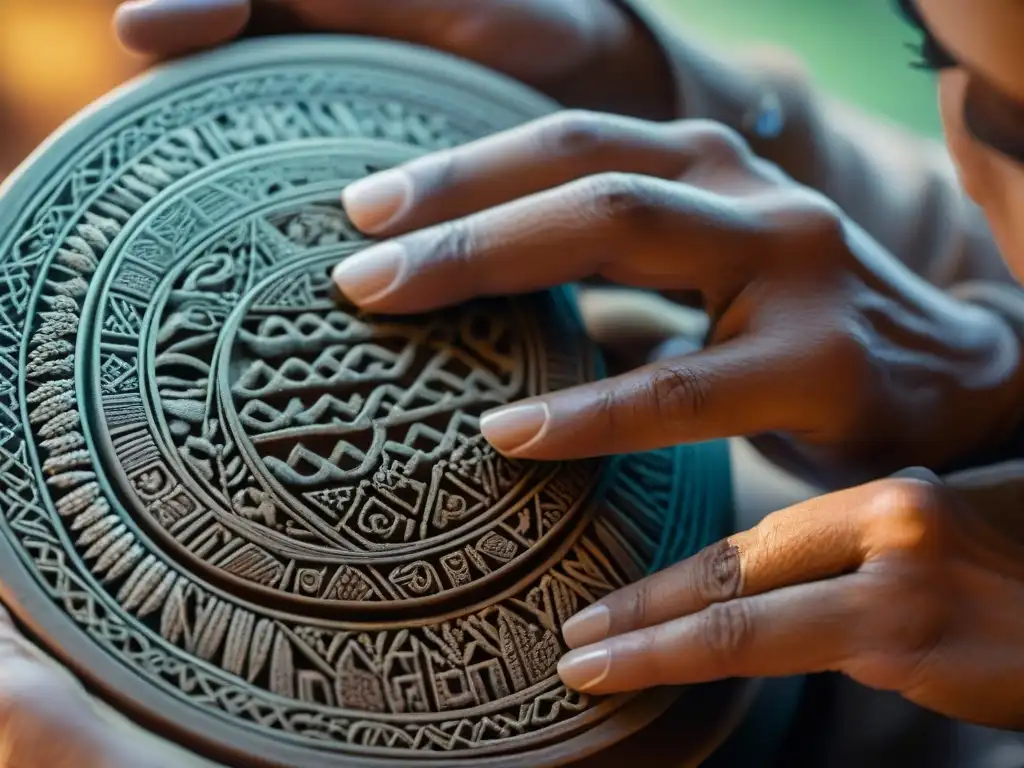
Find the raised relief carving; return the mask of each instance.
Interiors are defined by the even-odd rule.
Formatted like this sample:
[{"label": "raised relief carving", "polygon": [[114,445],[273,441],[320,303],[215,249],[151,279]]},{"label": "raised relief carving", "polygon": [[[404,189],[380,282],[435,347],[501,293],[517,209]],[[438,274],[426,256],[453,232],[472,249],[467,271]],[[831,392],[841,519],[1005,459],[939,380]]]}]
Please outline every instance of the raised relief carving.
[{"label": "raised relief carving", "polygon": [[[625,489],[612,506],[594,494],[600,481],[615,489],[620,465],[603,461],[533,464],[502,458],[479,435],[479,417],[488,408],[593,377],[591,353],[564,292],[491,300],[417,318],[369,318],[335,296],[327,275],[332,264],[365,245],[336,202],[341,185],[426,150],[448,147],[521,122],[543,110],[533,98],[420,52],[401,65],[329,52],[314,62],[301,44],[276,49],[279,61],[236,59],[231,51],[192,71],[192,85],[171,87],[157,77],[132,100],[110,102],[106,118],[80,124],[57,150],[53,172],[26,176],[17,215],[0,240],[0,505],[4,534],[42,602],[72,621],[78,636],[43,638],[69,652],[85,643],[98,648],[135,679],[132,699],[174,701],[208,715],[242,765],[251,754],[287,765],[360,765],[370,757],[412,761],[446,754],[476,766],[492,753],[518,754],[533,767],[532,749],[591,730],[634,699],[597,701],[563,688],[555,674],[563,621],[590,602],[643,573],[657,537],[657,523],[634,508],[671,481],[668,465],[652,454],[641,492]],[[295,763],[266,752],[284,741],[302,753]],[[464,86],[437,88],[438,77]]]}]

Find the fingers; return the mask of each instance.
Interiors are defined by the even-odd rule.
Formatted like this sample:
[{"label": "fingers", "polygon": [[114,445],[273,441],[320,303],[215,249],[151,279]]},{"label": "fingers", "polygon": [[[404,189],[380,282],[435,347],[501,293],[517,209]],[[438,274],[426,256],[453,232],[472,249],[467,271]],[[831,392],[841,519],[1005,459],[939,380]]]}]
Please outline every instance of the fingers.
[{"label": "fingers", "polygon": [[488,51],[493,56],[495,39],[525,39],[523,35],[543,35],[546,40],[536,41],[539,50],[550,50],[545,44],[558,38],[535,23],[541,10],[527,13],[512,3],[493,4],[495,8],[484,8],[458,0],[255,0],[129,0],[117,11],[116,28],[123,43],[136,52],[166,57],[221,44],[240,35],[251,19],[254,33],[313,32],[331,32],[381,37],[424,45],[487,63]]},{"label": "fingers", "polygon": [[251,8],[250,0],[133,0],[121,4],[115,13],[114,26],[118,37],[123,45],[134,52],[162,57],[176,56],[188,52],[212,47],[229,41],[240,35],[250,18]]},{"label": "fingers", "polygon": [[858,567],[867,555],[863,532],[863,508],[870,494],[864,487],[816,498],[770,515],[755,527],[709,547],[692,557],[636,583],[616,591],[567,621],[562,632],[569,647],[576,648],[701,611],[713,605],[786,587],[839,575]]},{"label": "fingers", "polygon": [[772,515],[760,525],[710,549],[687,562],[611,596],[566,624],[566,641],[574,649],[560,662],[559,673],[568,686],[590,693],[604,694],[666,684],[696,683],[731,677],[779,676],[833,670],[859,674],[870,685],[897,686],[923,655],[931,652],[943,634],[949,606],[943,598],[944,579],[962,544],[948,541],[950,503],[943,490],[917,473],[835,493]]},{"label": "fingers", "polygon": [[803,428],[801,404],[790,397],[788,382],[801,368],[790,345],[780,345],[756,336],[744,336],[681,358],[649,364],[623,375],[533,398],[484,414],[480,428],[490,443],[507,456],[540,460],[570,459],[653,450],[676,444],[788,428]]},{"label": "fingers", "polygon": [[839,669],[855,648],[858,637],[856,622],[861,613],[859,575],[792,587],[749,598],[716,604],[698,613],[674,619],[659,625],[616,636],[598,644],[569,652],[558,664],[559,675],[569,688],[596,695],[635,690],[663,685],[692,684],[735,677],[782,676]]},{"label": "fingers", "polygon": [[481,296],[523,293],[598,275],[622,284],[651,289],[695,289],[709,295],[727,292],[747,277],[749,265],[763,255],[764,208],[727,199],[706,190],[642,176],[616,173],[594,176],[371,247],[342,261],[333,274],[338,287],[354,302],[371,311],[402,314],[432,310]]},{"label": "fingers", "polygon": [[700,123],[653,123],[616,116],[567,111],[442,153],[433,154],[351,184],[343,193],[343,203],[354,224],[365,233],[390,236],[446,221],[561,185],[582,177],[613,171],[676,179],[721,133]]}]

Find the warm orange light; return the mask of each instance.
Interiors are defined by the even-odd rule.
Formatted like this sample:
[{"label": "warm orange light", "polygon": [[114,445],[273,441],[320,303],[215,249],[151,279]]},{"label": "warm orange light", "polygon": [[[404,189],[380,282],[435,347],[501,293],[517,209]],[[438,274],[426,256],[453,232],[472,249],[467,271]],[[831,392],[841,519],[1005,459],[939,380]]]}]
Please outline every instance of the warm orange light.
[{"label": "warm orange light", "polygon": [[0,27],[0,86],[9,94],[8,98],[20,110],[36,115],[38,120],[60,120],[68,111],[97,96],[118,83],[124,76],[124,56],[116,49],[109,27],[110,11],[108,3],[88,2],[4,0]]},{"label": "warm orange light", "polygon": [[139,63],[123,52],[115,42],[109,23],[117,0],[0,0],[0,135],[4,140],[0,149],[0,177],[6,166],[16,162],[75,112],[128,78],[138,69]]}]

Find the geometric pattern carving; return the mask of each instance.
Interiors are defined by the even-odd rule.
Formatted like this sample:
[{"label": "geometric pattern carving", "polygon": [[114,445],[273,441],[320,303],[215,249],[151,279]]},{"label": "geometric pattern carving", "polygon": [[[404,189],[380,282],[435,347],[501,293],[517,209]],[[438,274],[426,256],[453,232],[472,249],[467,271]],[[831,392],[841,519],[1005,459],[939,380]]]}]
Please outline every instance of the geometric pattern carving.
[{"label": "geometric pattern carving", "polygon": [[551,743],[621,738],[629,729],[601,727],[627,711],[637,729],[666,707],[665,694],[595,699],[564,689],[555,674],[563,621],[586,605],[643,574],[658,546],[658,506],[671,487],[671,460],[658,453],[611,461],[540,464],[499,457],[479,436],[479,414],[492,406],[587,380],[597,372],[566,291],[485,301],[419,318],[368,318],[334,294],[326,273],[337,260],[365,245],[336,202],[342,184],[425,151],[443,149],[520,123],[551,108],[543,100],[500,78],[428,53],[378,42],[303,39],[254,42],[175,66],[123,93],[71,127],[21,174],[0,205],[0,530],[11,555],[1,567],[7,599],[37,611],[23,616],[81,675],[100,680],[120,704],[230,762],[282,765],[402,765],[429,757],[442,765],[473,765],[498,756],[522,766],[544,765]]}]

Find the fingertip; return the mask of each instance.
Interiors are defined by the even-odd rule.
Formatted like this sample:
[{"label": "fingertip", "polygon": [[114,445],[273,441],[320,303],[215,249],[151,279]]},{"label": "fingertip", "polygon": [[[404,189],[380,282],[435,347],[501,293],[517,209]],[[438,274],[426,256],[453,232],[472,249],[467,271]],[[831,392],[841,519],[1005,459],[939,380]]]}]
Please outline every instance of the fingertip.
[{"label": "fingertip", "polygon": [[543,401],[514,404],[487,412],[480,418],[480,430],[493,447],[504,455],[515,458],[528,457],[539,447],[545,436],[550,418],[549,405]]},{"label": "fingertip", "polygon": [[610,649],[598,646],[578,650],[574,650],[562,657],[557,666],[558,675],[566,686],[575,691],[586,693],[594,692],[606,683],[611,673],[611,665],[612,659]]},{"label": "fingertip", "polygon": [[564,639],[569,648],[576,649],[602,641],[609,636],[611,629],[611,613],[608,607],[602,604],[595,604],[569,618],[564,624],[562,630]]},{"label": "fingertip", "polygon": [[404,216],[411,204],[413,196],[413,181],[408,173],[399,169],[392,169],[355,181],[342,191],[342,204],[347,215],[357,229],[366,234],[376,235],[394,227]]},{"label": "fingertip", "polygon": [[139,54],[169,56],[212,47],[229,41],[241,34],[249,20],[251,12],[251,0],[129,0],[118,7],[114,14],[113,25],[117,38],[126,49]]},{"label": "fingertip", "polygon": [[[406,269],[407,251],[397,240],[372,246],[341,261],[332,271],[332,279],[339,291],[355,305],[368,309],[376,309],[399,285]],[[390,311],[397,311],[392,307],[386,307]]]},{"label": "fingertip", "polygon": [[940,486],[944,484],[935,472],[925,467],[907,467],[895,473],[890,477],[893,479],[900,479],[913,480]]}]

